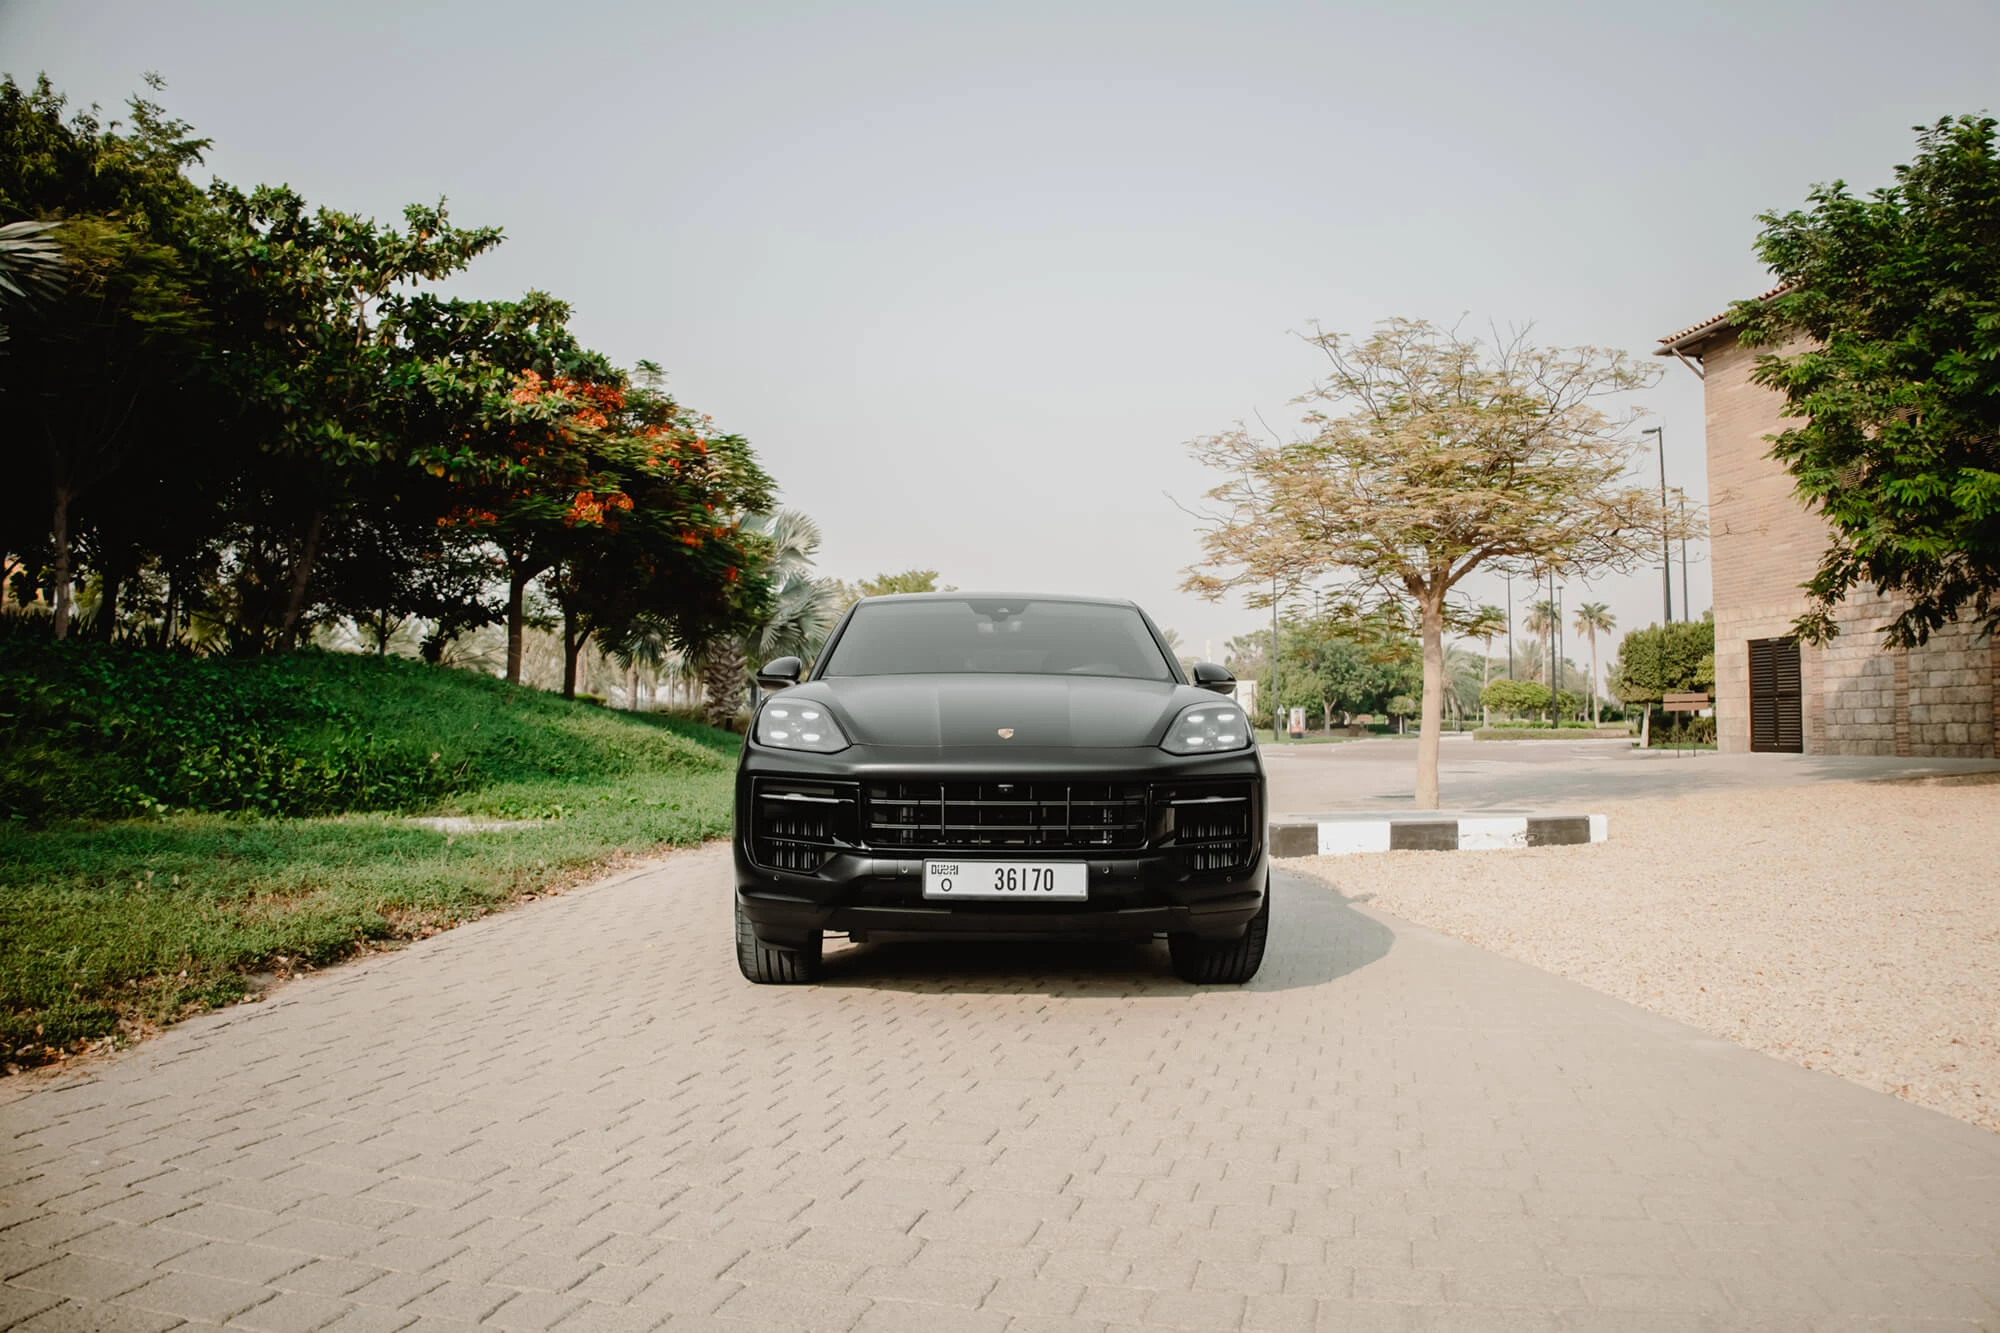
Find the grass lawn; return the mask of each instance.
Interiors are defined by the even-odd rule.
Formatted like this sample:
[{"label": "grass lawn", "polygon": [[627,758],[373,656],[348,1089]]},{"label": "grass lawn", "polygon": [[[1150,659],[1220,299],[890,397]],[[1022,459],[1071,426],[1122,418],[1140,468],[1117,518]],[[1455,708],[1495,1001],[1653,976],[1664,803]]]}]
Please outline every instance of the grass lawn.
[{"label": "grass lawn", "polygon": [[[312,653],[268,661],[216,662],[76,646],[74,650],[0,643],[0,788],[12,806],[0,822],[0,1058],[13,1065],[39,1063],[255,993],[258,978],[323,965],[365,948],[479,917],[519,895],[576,882],[630,854],[727,835],[738,738],[696,724],[623,714],[424,664]],[[533,823],[527,827],[452,833],[410,822],[415,812]]]}]

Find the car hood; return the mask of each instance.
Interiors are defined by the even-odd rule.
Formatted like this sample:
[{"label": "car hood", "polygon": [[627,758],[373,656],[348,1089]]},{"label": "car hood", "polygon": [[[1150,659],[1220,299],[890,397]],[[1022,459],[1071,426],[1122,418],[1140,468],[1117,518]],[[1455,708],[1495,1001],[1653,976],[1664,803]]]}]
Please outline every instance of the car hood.
[{"label": "car hood", "polygon": [[1112,748],[1157,745],[1174,715],[1189,704],[1221,701],[1215,694],[1170,682],[1075,676],[957,674],[850,677],[817,680],[784,692],[787,698],[815,698],[830,704],[852,743],[864,745],[903,747],[993,746],[1008,743],[1025,747]]}]

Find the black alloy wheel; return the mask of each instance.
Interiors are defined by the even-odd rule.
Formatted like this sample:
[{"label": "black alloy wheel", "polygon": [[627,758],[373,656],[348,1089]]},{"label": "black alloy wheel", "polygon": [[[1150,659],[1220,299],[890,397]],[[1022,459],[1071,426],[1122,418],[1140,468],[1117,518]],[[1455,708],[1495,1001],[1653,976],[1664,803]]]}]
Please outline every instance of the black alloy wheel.
[{"label": "black alloy wheel", "polygon": [[1243,935],[1235,939],[1211,940],[1189,933],[1170,933],[1168,943],[1173,970],[1181,980],[1197,985],[1240,985],[1252,979],[1259,970],[1265,951],[1271,915],[1271,885],[1267,876],[1263,905],[1247,925]]},{"label": "black alloy wheel", "polygon": [[737,959],[742,976],[753,983],[772,985],[810,984],[819,980],[822,966],[823,936],[817,933],[800,946],[780,946],[758,938],[739,897],[735,900],[735,934]]}]

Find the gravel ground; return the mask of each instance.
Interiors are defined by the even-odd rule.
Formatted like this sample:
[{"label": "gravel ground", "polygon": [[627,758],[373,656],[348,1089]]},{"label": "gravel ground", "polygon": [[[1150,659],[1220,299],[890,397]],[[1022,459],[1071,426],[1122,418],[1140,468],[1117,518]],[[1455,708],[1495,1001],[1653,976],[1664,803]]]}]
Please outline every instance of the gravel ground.
[{"label": "gravel ground", "polygon": [[1319,876],[1350,899],[1540,967],[1757,1050],[1883,1090],[1995,1131],[2000,1130],[2000,774],[1914,782],[1847,783],[1605,804],[1611,841],[1595,845],[1447,855],[1417,852],[1308,858],[1286,863]]}]

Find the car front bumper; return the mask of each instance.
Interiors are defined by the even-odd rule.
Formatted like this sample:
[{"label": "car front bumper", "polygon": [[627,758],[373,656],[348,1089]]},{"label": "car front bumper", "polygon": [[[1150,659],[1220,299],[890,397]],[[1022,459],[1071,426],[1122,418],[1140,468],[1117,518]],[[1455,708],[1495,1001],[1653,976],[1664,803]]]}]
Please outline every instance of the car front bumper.
[{"label": "car front bumper", "polygon": [[[1158,751],[953,753],[950,764],[940,764],[935,750],[919,756],[858,747],[834,756],[808,756],[747,746],[738,783],[734,855],[738,899],[758,935],[773,942],[799,941],[819,932],[985,937],[1140,936],[1185,932],[1212,938],[1238,937],[1262,905],[1269,876],[1263,775],[1255,750],[1192,760]],[[871,778],[914,773],[945,780],[968,775],[1163,784],[1252,778],[1256,795],[1251,820],[1251,854],[1245,862],[1222,870],[1191,871],[1179,851],[1149,846],[1131,850],[1097,850],[948,847],[931,850],[859,848],[837,852],[809,874],[757,864],[751,839],[751,786],[757,777],[866,783]],[[935,901],[922,896],[925,858],[989,862],[1082,863],[1088,867],[1088,900],[1079,902]]]}]

